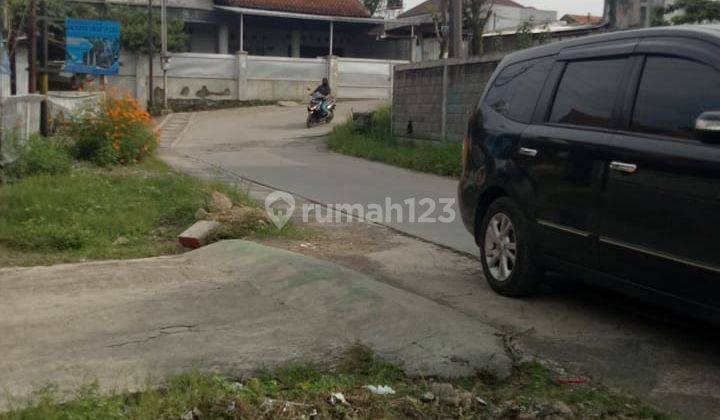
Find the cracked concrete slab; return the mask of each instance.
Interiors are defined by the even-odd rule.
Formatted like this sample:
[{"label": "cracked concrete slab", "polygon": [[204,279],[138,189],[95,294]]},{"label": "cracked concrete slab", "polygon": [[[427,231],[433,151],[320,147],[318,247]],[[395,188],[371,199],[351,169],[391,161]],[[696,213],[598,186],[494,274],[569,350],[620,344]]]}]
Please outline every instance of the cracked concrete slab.
[{"label": "cracked concrete slab", "polygon": [[195,367],[239,375],[279,364],[299,361],[318,362],[328,360],[356,341],[372,346],[380,355],[401,365],[409,374],[456,376],[470,375],[479,370],[493,370],[501,376],[509,374],[512,363],[495,329],[449,308],[332,263],[244,241],[225,241],[184,255],[149,259],[0,270],[0,289],[4,291],[0,308],[0,388],[2,397],[23,395],[50,381],[67,390],[97,379],[107,389],[135,389],[151,377],[158,378]]}]

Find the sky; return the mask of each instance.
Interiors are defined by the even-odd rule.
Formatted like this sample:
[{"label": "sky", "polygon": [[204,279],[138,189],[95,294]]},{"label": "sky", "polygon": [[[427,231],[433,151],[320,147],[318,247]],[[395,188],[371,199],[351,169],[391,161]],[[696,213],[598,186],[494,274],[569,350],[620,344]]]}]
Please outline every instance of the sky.
[{"label": "sky", "polygon": [[[580,14],[585,15],[589,12],[597,16],[602,16],[603,10],[604,0],[514,0],[525,6],[531,6],[536,8],[546,10],[556,10],[558,13],[558,18],[566,14]],[[406,10],[419,4],[424,0],[405,0]]]}]

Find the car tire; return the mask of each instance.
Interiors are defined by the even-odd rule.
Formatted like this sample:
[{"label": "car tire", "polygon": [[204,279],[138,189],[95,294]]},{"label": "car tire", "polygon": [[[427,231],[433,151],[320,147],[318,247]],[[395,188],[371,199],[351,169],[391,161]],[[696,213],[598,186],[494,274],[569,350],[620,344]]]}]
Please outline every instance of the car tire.
[{"label": "car tire", "polygon": [[481,261],[485,278],[493,290],[502,295],[512,297],[519,297],[532,294],[542,275],[542,271],[538,269],[533,259],[529,225],[525,216],[516,203],[508,197],[501,197],[492,203],[486,212],[479,230],[477,242],[480,246]]}]

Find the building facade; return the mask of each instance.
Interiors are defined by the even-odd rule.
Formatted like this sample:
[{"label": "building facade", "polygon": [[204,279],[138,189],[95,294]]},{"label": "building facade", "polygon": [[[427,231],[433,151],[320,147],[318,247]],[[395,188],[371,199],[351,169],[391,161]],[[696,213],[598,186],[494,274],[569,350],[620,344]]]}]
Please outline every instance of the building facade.
[{"label": "building facade", "polygon": [[[212,54],[233,54],[239,51],[245,51],[252,55],[265,56],[308,58],[331,55],[355,58],[405,59],[409,54],[406,44],[382,40],[373,35],[384,23],[383,18],[373,18],[359,0],[168,0],[168,17],[183,22],[188,38],[186,52]],[[105,4],[119,4],[147,8],[147,0],[71,0],[76,3]],[[160,0],[154,0],[155,9],[159,7]]]},{"label": "building facade", "polygon": [[667,0],[605,0],[605,15],[609,24],[611,29],[616,30],[642,28],[651,26],[651,18],[654,9],[666,7],[671,2]]},{"label": "building facade", "polygon": [[[402,14],[401,14],[395,22],[389,22],[386,26],[386,37],[391,38],[403,38],[408,39],[411,46],[410,59],[415,62],[441,59],[441,46],[436,32],[435,21],[441,8],[442,0],[428,0]],[[535,26],[549,25],[557,20],[557,12],[526,7],[511,0],[496,0],[485,28],[485,32],[511,31],[523,24],[528,22]],[[463,50],[466,50],[471,34],[465,30]]]}]

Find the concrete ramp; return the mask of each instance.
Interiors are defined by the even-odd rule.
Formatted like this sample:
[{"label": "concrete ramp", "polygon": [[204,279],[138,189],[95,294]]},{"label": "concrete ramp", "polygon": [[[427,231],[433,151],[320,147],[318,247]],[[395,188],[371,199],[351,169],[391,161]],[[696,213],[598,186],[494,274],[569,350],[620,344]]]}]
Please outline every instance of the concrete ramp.
[{"label": "concrete ramp", "polygon": [[104,388],[135,389],[151,377],[157,378],[194,368],[213,369],[234,375],[289,362],[320,362],[336,356],[347,346],[359,341],[374,348],[380,355],[401,365],[410,374],[452,376],[469,375],[482,368],[508,375],[512,363],[494,330],[449,308],[330,263],[244,241],[226,241],[180,256],[31,268],[0,270],[0,355],[0,397],[24,395],[38,386],[54,383],[67,390],[97,379]]}]

